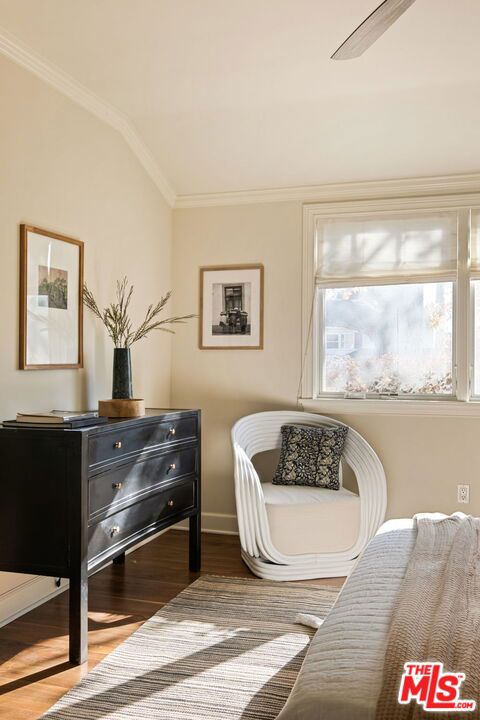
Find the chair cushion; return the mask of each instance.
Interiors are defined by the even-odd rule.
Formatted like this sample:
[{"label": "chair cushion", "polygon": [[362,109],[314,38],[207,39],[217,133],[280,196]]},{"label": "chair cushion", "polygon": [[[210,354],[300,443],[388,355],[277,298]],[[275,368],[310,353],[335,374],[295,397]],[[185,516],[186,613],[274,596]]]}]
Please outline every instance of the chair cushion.
[{"label": "chair cushion", "polygon": [[282,554],[291,555],[336,552],[345,551],[352,547],[358,538],[360,523],[360,499],[358,495],[342,487],[337,492],[324,488],[289,485],[283,486],[270,483],[262,483],[272,543]]},{"label": "chair cushion", "polygon": [[273,484],[290,485],[302,485],[328,488],[332,490],[338,490],[340,486],[339,475],[340,463],[348,428],[344,426],[317,426],[300,424],[286,424],[281,427],[282,442],[279,463],[273,480]]}]

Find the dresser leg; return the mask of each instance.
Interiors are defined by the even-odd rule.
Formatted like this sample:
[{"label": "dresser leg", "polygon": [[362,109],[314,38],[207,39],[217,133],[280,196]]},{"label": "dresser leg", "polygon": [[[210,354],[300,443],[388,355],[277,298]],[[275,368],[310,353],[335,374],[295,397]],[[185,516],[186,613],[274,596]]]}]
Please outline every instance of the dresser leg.
[{"label": "dresser leg", "polygon": [[189,518],[189,571],[196,572],[200,571],[201,565],[201,524],[200,513],[197,514]]},{"label": "dresser leg", "polygon": [[87,568],[86,563],[81,563],[80,569],[74,573],[70,579],[69,600],[69,659],[71,663],[79,665],[87,661],[88,657],[88,585]]}]

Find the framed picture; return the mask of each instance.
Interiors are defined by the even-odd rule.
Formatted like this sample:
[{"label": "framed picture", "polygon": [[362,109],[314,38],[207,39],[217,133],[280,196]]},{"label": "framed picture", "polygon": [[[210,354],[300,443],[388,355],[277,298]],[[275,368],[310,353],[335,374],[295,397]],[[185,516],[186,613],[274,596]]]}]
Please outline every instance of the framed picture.
[{"label": "framed picture", "polygon": [[199,345],[200,349],[263,349],[263,312],[264,268],[259,264],[248,265],[200,267],[200,330]]},{"label": "framed picture", "polygon": [[82,302],[83,280],[83,242],[27,225],[20,225],[20,286],[19,369],[44,369],[83,368],[83,307]]}]

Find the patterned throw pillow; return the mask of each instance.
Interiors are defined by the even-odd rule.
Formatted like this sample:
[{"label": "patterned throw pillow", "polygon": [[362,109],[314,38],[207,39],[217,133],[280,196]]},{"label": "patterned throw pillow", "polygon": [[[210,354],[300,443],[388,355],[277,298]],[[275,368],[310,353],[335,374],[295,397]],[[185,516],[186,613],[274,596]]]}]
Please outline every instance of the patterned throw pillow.
[{"label": "patterned throw pillow", "polygon": [[315,426],[303,424],[288,424],[281,427],[282,443],[279,463],[272,483],[280,485],[300,485],[322,487],[334,490],[340,490],[339,473],[340,463],[348,428],[341,426]]}]

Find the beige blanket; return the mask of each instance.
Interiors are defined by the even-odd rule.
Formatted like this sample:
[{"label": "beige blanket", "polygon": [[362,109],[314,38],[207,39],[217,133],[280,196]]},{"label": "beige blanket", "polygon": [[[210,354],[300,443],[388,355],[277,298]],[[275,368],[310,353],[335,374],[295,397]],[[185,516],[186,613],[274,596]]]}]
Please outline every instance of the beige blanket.
[{"label": "beige blanket", "polygon": [[[439,718],[478,717],[478,704],[480,700],[480,520],[459,513],[449,517],[441,515],[416,515],[417,539],[395,607],[387,644],[382,688],[377,706],[376,720],[405,720],[413,718]],[[408,661],[441,661],[447,671],[466,673],[466,679],[461,690],[461,698],[477,700],[477,710],[473,712],[426,712],[414,701],[405,706],[396,702],[404,664]]]}]

